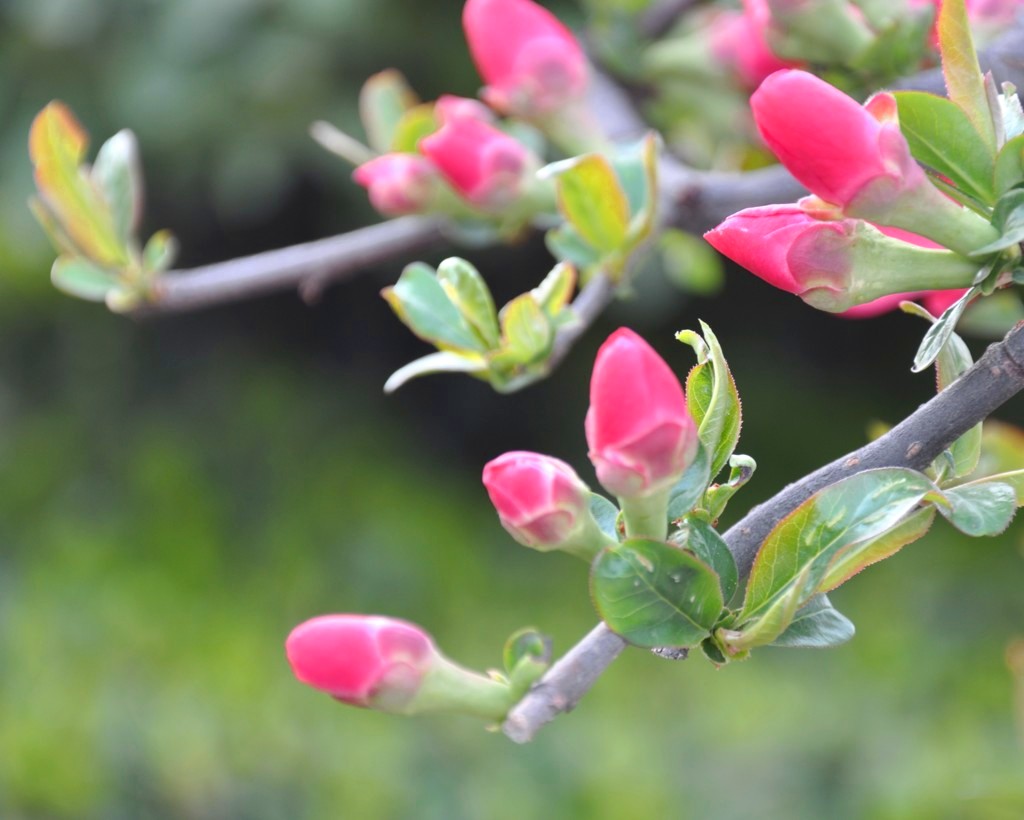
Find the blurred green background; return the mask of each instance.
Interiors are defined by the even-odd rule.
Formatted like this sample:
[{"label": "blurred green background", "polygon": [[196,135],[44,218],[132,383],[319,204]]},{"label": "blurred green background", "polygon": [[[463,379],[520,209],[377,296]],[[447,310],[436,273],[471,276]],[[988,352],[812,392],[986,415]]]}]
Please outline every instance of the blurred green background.
[{"label": "blurred green background", "polygon": [[[0,818],[26,818],[819,818],[1024,818],[1023,681],[1014,681],[1004,652],[1024,630],[1022,526],[997,539],[971,542],[938,525],[934,534],[840,590],[833,600],[859,627],[853,643],[833,651],[768,650],[718,673],[701,660],[669,663],[639,651],[626,652],[580,706],[522,749],[468,719],[401,719],[342,707],[293,680],[284,658],[282,640],[299,620],[329,611],[381,612],[423,623],[452,657],[478,668],[499,664],[503,638],[527,623],[549,632],[561,652],[593,625],[583,569],[571,559],[521,550],[500,528],[478,479],[484,461],[512,447],[558,454],[592,480],[582,433],[589,369],[599,340],[621,323],[643,331],[682,374],[693,357],[671,334],[706,319],[726,345],[747,415],[740,450],[756,457],[760,471],[734,505],[741,508],[862,442],[872,420],[896,421],[930,395],[932,380],[908,373],[921,323],[898,315],[860,323],[833,320],[735,270],[717,299],[690,299],[652,274],[581,343],[554,379],[508,398],[466,378],[436,376],[384,398],[380,386],[391,371],[425,350],[393,317],[376,290],[398,277],[398,262],[332,290],[314,307],[290,293],[199,314],[138,322],[56,294],[47,283],[52,253],[24,206],[32,188],[25,144],[31,117],[52,97],[71,104],[97,142],[124,126],[140,135],[150,193],[146,229],[169,227],[182,239],[185,266],[335,233],[375,219],[345,169],[305,136],[309,122],[320,117],[354,129],[357,87],[369,73],[396,64],[427,97],[477,88],[459,28],[460,3],[431,0],[3,0],[0,14]],[[541,247],[464,252],[481,266],[501,300],[532,286],[550,263]],[[1000,416],[1022,423],[1024,405],[1017,399]]]}]

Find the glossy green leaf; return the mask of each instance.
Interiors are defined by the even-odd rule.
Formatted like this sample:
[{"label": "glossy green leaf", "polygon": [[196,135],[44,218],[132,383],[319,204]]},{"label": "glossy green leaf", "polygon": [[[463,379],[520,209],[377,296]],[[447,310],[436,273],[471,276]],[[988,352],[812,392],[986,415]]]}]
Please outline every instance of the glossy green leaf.
[{"label": "glossy green leaf", "polygon": [[526,293],[517,297],[506,305],[501,311],[502,345],[500,351],[492,360],[496,362],[500,360],[503,365],[513,364],[524,365],[531,364],[545,358],[550,352],[554,337],[554,330],[550,320],[544,313],[530,294]]},{"label": "glossy green leaf", "polygon": [[153,234],[147,242],[143,250],[142,257],[143,266],[146,271],[158,274],[170,269],[178,253],[178,243],[175,237],[168,230],[161,230]]},{"label": "glossy green leaf", "polygon": [[990,476],[960,485],[958,489],[962,489],[979,486],[993,482],[1004,484],[1012,488],[1016,497],[1016,503],[1018,507],[1024,506],[1024,469],[994,474]]},{"label": "glossy green leaf", "polygon": [[619,509],[608,499],[596,493],[590,493],[589,508],[591,514],[598,525],[599,529],[614,540],[619,540],[618,520],[619,516]]},{"label": "glossy green leaf", "polygon": [[953,181],[955,185],[986,203],[994,203],[993,174],[994,155],[962,108],[946,98],[920,91],[902,91],[894,94],[898,104],[900,129],[906,137],[914,157],[923,164]]},{"label": "glossy green leaf", "polygon": [[847,642],[852,639],[855,633],[854,624],[831,605],[826,595],[819,594],[812,597],[795,615],[792,621],[785,631],[772,642],[772,646],[795,648],[831,648]]},{"label": "glossy green leaf", "polygon": [[[708,325],[700,321],[703,334],[702,344],[707,352],[708,359],[697,364],[689,373],[686,384],[686,394],[688,409],[699,427],[699,435],[710,456],[710,476],[713,480],[729,460],[738,442],[742,421],[741,405],[737,389],[720,344]],[[676,338],[694,347],[700,360],[701,349],[694,340],[696,336],[692,331],[681,331]]]},{"label": "glossy green leaf", "polygon": [[477,354],[465,354],[449,351],[441,351],[426,355],[407,364],[397,370],[389,377],[384,386],[384,393],[392,393],[413,378],[434,373],[455,372],[482,374],[488,370],[486,361]]},{"label": "glossy green leaf", "polygon": [[934,324],[927,331],[917,351],[912,368],[912,372],[920,372],[932,364],[937,358],[952,334],[960,317],[972,299],[980,293],[980,288],[972,287],[957,302],[950,306]]},{"label": "glossy green leaf", "polygon": [[693,462],[683,474],[670,491],[668,507],[668,520],[674,520],[679,519],[694,509],[700,501],[711,479],[709,458],[705,447],[700,444]]},{"label": "glossy green leaf", "polygon": [[938,510],[957,529],[970,536],[993,536],[1002,533],[1010,523],[1016,511],[1017,503],[1017,492],[1011,484],[990,480],[983,483],[972,483],[942,490],[942,497],[950,504],[936,503]]},{"label": "glossy green leaf", "polygon": [[809,563],[792,580],[790,584],[753,617],[747,618],[742,616],[736,617],[741,624],[739,630],[721,628],[716,631],[716,636],[726,653],[732,656],[747,652],[756,647],[771,644],[784,634],[792,623],[798,611],[812,596],[815,590],[815,583],[812,573],[812,568]]},{"label": "glossy green leaf", "polygon": [[475,267],[465,260],[457,257],[449,257],[439,264],[437,270],[437,278],[448,297],[475,331],[479,339],[486,348],[495,348],[499,345],[500,333],[496,311],[492,295],[486,283]]},{"label": "glossy green leaf", "polygon": [[62,231],[81,253],[101,266],[122,267],[128,263],[127,251],[119,238],[111,211],[95,183],[85,172],[82,164],[88,144],[87,135],[68,108],[60,102],[52,102],[33,120],[29,141],[30,156],[34,166],[36,183],[43,203]]},{"label": "glossy green leaf", "polygon": [[994,169],[994,185],[996,193],[1001,196],[1015,186],[1024,181],[1024,135],[1018,135],[1007,142],[1000,150],[996,158]]},{"label": "glossy green leaf", "polygon": [[994,156],[996,147],[995,134],[987,96],[970,29],[970,24],[964,0],[944,0],[940,7],[937,26],[943,73],[947,88],[949,99],[961,108],[983,140],[989,154]]},{"label": "glossy green leaf", "polygon": [[106,141],[99,149],[90,175],[100,189],[112,213],[115,229],[121,244],[127,246],[133,239],[141,218],[143,203],[143,186],[137,139],[130,130],[122,130]]},{"label": "glossy green leaf", "polygon": [[600,154],[589,154],[555,165],[553,172],[556,176],[559,207],[568,221],[588,244],[603,254],[621,249],[625,242],[630,218],[628,202],[610,162]]},{"label": "glossy green leaf", "polygon": [[382,294],[399,318],[419,337],[438,346],[460,350],[482,352],[486,349],[464,317],[450,299],[429,265],[417,262],[406,266],[395,286],[383,290]]},{"label": "glossy green leaf", "polygon": [[577,278],[575,268],[569,263],[561,262],[551,270],[537,287],[531,290],[530,294],[549,318],[554,319],[568,306],[575,290]]},{"label": "glossy green leaf", "polygon": [[98,267],[83,258],[62,256],[55,261],[51,270],[51,280],[58,289],[70,295],[91,301],[105,302],[108,293],[118,285],[117,275]]},{"label": "glossy green leaf", "polygon": [[1013,188],[1001,196],[994,209],[992,221],[1001,234],[1000,238],[978,249],[972,255],[981,255],[998,252],[1015,246],[1024,240],[1024,188]]},{"label": "glossy green leaf", "polygon": [[718,577],[708,565],[689,552],[665,543],[643,539],[630,539],[615,547],[605,548],[595,560],[591,572],[591,592],[596,609],[609,628],[631,643],[646,647],[691,647],[701,642],[720,616],[723,603]]},{"label": "glossy green leaf", "polygon": [[678,530],[672,534],[671,540],[674,544],[690,550],[715,571],[719,578],[724,601],[728,602],[735,593],[738,583],[738,572],[734,557],[722,537],[709,523],[698,518],[690,517],[683,520]]},{"label": "glossy green leaf", "polygon": [[893,555],[905,546],[923,537],[931,527],[935,517],[935,509],[931,506],[926,506],[913,512],[894,527],[876,538],[864,542],[860,542],[836,554],[830,562],[826,573],[819,586],[820,591],[828,592],[836,588],[867,567]]},{"label": "glossy green leaf", "polygon": [[732,497],[750,480],[756,469],[756,462],[751,457],[744,455],[733,455],[729,461],[731,469],[727,483],[719,485],[712,485],[705,494],[704,507],[712,521],[716,521],[721,516]]},{"label": "glossy green leaf", "polygon": [[394,69],[388,69],[373,75],[364,83],[359,96],[359,109],[369,145],[379,153],[386,153],[392,150],[398,125],[408,110],[417,105],[419,101],[402,74]]},{"label": "glossy green leaf", "polygon": [[[916,471],[900,468],[887,468],[867,471],[851,476],[817,492],[778,523],[760,547],[749,578],[740,623],[768,610],[781,598],[788,594],[803,574],[808,574],[807,597],[817,591],[830,563],[837,554],[874,540],[894,527],[917,506],[934,487],[926,477]],[[802,606],[805,600],[798,600],[797,607]]]}]

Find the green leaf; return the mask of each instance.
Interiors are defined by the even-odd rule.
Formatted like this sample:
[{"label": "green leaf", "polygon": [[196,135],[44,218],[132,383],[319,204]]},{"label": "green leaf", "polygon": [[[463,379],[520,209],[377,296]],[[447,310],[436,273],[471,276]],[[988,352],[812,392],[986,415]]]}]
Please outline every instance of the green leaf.
[{"label": "green leaf", "polygon": [[419,142],[424,138],[436,132],[439,128],[435,114],[433,104],[425,103],[413,107],[406,111],[396,125],[390,150],[394,152],[405,153],[416,153]]},{"label": "green leaf", "polygon": [[953,181],[955,185],[984,202],[991,204],[996,199],[993,187],[993,167],[994,155],[962,108],[946,98],[920,91],[903,91],[894,94],[898,104],[900,129],[906,137],[912,153],[917,160]]},{"label": "green leaf", "polygon": [[576,286],[576,270],[570,263],[561,262],[551,270],[537,287],[530,291],[530,294],[545,313],[552,320],[556,319],[569,304]]},{"label": "green leaf", "polygon": [[439,264],[437,270],[437,278],[449,298],[474,330],[485,347],[491,349],[498,347],[500,339],[500,331],[493,298],[487,285],[475,267],[466,260],[456,257],[449,257]]},{"label": "green leaf", "polygon": [[934,324],[927,331],[916,354],[912,368],[912,372],[920,372],[932,364],[937,358],[953,333],[957,323],[970,301],[980,293],[980,288],[976,286],[968,290],[957,302],[950,306]]},{"label": "green leaf", "polygon": [[600,154],[589,154],[546,167],[555,175],[559,206],[568,221],[588,244],[603,254],[611,253],[622,248],[625,243],[630,217],[628,202],[610,162]]},{"label": "green leaf", "polygon": [[994,156],[996,147],[994,127],[982,76],[970,30],[970,26],[964,0],[944,0],[940,7],[937,26],[943,73],[950,100],[962,109],[986,145],[988,154]]},{"label": "green leaf", "polygon": [[[876,539],[894,527],[918,505],[935,488],[927,478],[915,471],[899,467],[865,471],[842,480],[814,494],[777,524],[760,547],[749,578],[742,612],[738,620],[742,622],[764,613],[794,588],[801,576],[807,574],[807,597],[817,591],[831,561],[839,553]],[[806,602],[798,599],[797,608]]]},{"label": "green leaf", "polygon": [[831,605],[826,595],[820,594],[814,596],[797,612],[788,628],[772,642],[772,646],[795,648],[831,648],[847,642],[856,634],[854,624]]},{"label": "green leaf", "polygon": [[994,482],[1004,484],[1010,487],[1014,490],[1016,497],[1016,503],[1018,507],[1024,506],[1024,469],[994,474],[989,476],[959,485],[958,489],[964,489],[983,485]]},{"label": "green leaf", "polygon": [[55,261],[51,270],[51,280],[56,287],[67,294],[90,301],[104,302],[109,292],[118,286],[118,278],[115,274],[94,265],[84,258],[61,256]]},{"label": "green leaf", "polygon": [[734,656],[746,652],[756,647],[770,644],[779,638],[791,625],[799,609],[813,594],[815,585],[811,570],[811,565],[806,565],[800,573],[793,578],[791,583],[762,610],[755,617],[748,619],[738,618],[743,621],[739,630],[722,628],[716,631],[715,636],[727,654]]},{"label": "green leaf", "polygon": [[935,507],[927,506],[913,512],[894,527],[876,538],[856,544],[836,555],[829,564],[827,572],[819,587],[823,592],[828,592],[836,588],[867,567],[893,555],[905,546],[917,540],[927,533],[935,518]]},{"label": "green leaf", "polygon": [[634,645],[649,647],[691,647],[701,642],[720,616],[723,602],[718,576],[710,567],[691,553],[665,543],[643,539],[630,539],[617,546],[604,549],[595,560],[591,572],[591,591],[596,609],[609,628]]},{"label": "green leaf", "polygon": [[408,84],[404,76],[396,69],[389,69],[373,75],[364,83],[359,96],[359,109],[369,145],[379,153],[386,153],[392,150],[398,125],[407,111],[417,105],[418,99]]},{"label": "green leaf", "polygon": [[59,225],[62,232],[82,254],[101,266],[118,268],[129,262],[127,251],[118,236],[111,211],[95,183],[86,173],[82,164],[88,144],[88,137],[69,109],[62,103],[52,102],[33,120],[29,140],[30,157],[35,168],[35,179],[43,204]]},{"label": "green leaf", "polygon": [[971,256],[979,256],[1011,248],[1024,240],[1024,188],[1013,188],[1001,196],[993,211],[992,223],[999,229],[1001,234],[1000,238],[976,250]]},{"label": "green leaf", "polygon": [[671,538],[672,543],[690,550],[715,571],[719,578],[724,601],[728,602],[735,593],[738,583],[738,570],[733,556],[726,543],[716,530],[707,522],[695,517],[687,517]]},{"label": "green leaf", "polygon": [[994,536],[1003,532],[1014,516],[1017,505],[1017,493],[1011,484],[990,480],[983,483],[973,483],[942,490],[942,496],[949,505],[936,503],[938,510],[957,529],[970,536]]},{"label": "green leaf", "polygon": [[1009,82],[1002,82],[1002,93],[998,95],[998,100],[1002,117],[1004,133],[1007,141],[1011,141],[1018,136],[1024,133],[1024,111],[1015,86]]},{"label": "green leaf", "polygon": [[129,130],[122,130],[106,141],[99,149],[91,171],[91,177],[98,186],[111,210],[116,232],[121,243],[125,245],[132,241],[139,224],[143,205],[143,188],[138,145],[135,135]]},{"label": "green leaf", "polygon": [[685,292],[703,296],[715,295],[720,291],[724,283],[724,267],[721,256],[703,239],[673,228],[669,228],[662,232],[658,239],[658,245],[664,270],[668,280]]},{"label": "green leaf", "polygon": [[550,661],[551,655],[551,642],[549,638],[534,628],[524,628],[512,634],[507,640],[503,650],[503,664],[507,673],[511,674],[524,659],[546,663]]},{"label": "green leaf", "polygon": [[545,237],[545,244],[551,254],[560,261],[571,263],[578,269],[586,273],[594,268],[601,260],[601,254],[589,245],[568,222],[546,232]]},{"label": "green leaf", "polygon": [[704,494],[710,480],[710,465],[707,452],[704,446],[699,444],[694,460],[670,491],[667,516],[669,520],[675,520],[683,517],[697,506]]},{"label": "green leaf", "polygon": [[413,361],[396,370],[388,379],[384,386],[384,393],[392,393],[411,379],[428,374],[446,372],[458,372],[482,374],[488,370],[486,361],[480,356],[473,354],[466,354],[449,351],[442,351],[429,354]]},{"label": "green leaf", "polygon": [[143,268],[150,273],[159,274],[169,270],[177,255],[178,249],[178,243],[175,237],[168,230],[161,230],[153,234],[147,242],[143,250],[142,257]]},{"label": "green leaf", "polygon": [[407,325],[417,336],[438,346],[467,351],[482,352],[486,349],[464,317],[450,299],[431,268],[425,264],[417,262],[406,266],[395,286],[383,289],[382,294],[403,323]]},{"label": "green leaf", "polygon": [[[737,389],[720,345],[708,324],[700,322],[709,359],[695,366],[687,377],[686,389],[688,409],[699,427],[700,440],[708,450],[711,459],[710,478],[714,479],[729,460],[738,441],[742,422],[741,406]],[[677,334],[677,339],[694,346],[700,358],[701,349],[691,340],[695,334],[684,331]]]},{"label": "green leaf", "polygon": [[598,525],[599,529],[614,540],[619,540],[618,522],[619,510],[610,500],[596,493],[590,493],[589,508],[591,514]]},{"label": "green leaf", "polygon": [[721,516],[732,497],[750,480],[756,469],[756,462],[751,457],[743,455],[733,455],[729,461],[731,469],[728,483],[721,485],[712,485],[705,494],[704,505],[711,520],[716,521]]},{"label": "green leaf", "polygon": [[502,342],[500,350],[491,357],[492,362],[503,366],[532,364],[545,359],[550,352],[554,337],[554,330],[550,320],[544,313],[530,294],[526,293],[515,298],[504,307],[501,312]]},{"label": "green leaf", "polygon": [[994,168],[994,182],[996,193],[1001,196],[1024,180],[1024,135],[1018,135],[1007,142],[1000,150],[996,158]]}]

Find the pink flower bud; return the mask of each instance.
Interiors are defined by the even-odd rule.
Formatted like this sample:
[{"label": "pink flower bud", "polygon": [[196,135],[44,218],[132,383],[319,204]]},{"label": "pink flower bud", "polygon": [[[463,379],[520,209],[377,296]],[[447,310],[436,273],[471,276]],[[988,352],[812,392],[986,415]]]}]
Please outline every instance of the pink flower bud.
[{"label": "pink flower bud", "polygon": [[519,542],[530,547],[544,550],[560,548],[586,531],[590,522],[589,489],[570,466],[557,458],[529,452],[513,451],[502,455],[486,464],[483,473],[483,482],[505,529]]},{"label": "pink flower bud", "polygon": [[356,706],[399,712],[416,694],[426,674],[435,662],[436,654],[431,638],[416,625],[389,617],[349,614],[318,616],[301,624],[292,631],[286,642],[286,653],[295,675],[301,682],[325,692],[340,701]]},{"label": "pink flower bud", "polygon": [[436,192],[439,181],[438,171],[430,161],[418,155],[406,153],[392,153],[377,157],[357,167],[353,173],[354,181],[367,189],[371,204],[384,215],[397,215],[421,212],[427,210]]},{"label": "pink flower bud", "polygon": [[711,19],[707,28],[706,35],[709,39],[712,57],[717,63],[731,69],[744,88],[755,89],[765,78],[776,71],[795,65],[795,63],[781,59],[770,49],[765,38],[765,30],[762,22],[755,18],[748,5],[744,12],[725,10]]},{"label": "pink flower bud", "polygon": [[619,328],[603,344],[597,354],[590,386],[590,406],[584,422],[590,457],[602,485],[621,499],[644,496],[670,488],[695,459],[698,445],[697,427],[688,411],[683,388],[670,368],[642,338],[628,328]]},{"label": "pink flower bud", "polygon": [[584,53],[571,32],[550,12],[530,0],[467,0],[463,13],[463,25],[474,63],[487,85],[482,94],[488,103],[503,112],[529,118],[551,113],[583,96],[586,89],[588,68]]},{"label": "pink flower bud", "polygon": [[438,168],[451,185],[473,204],[488,208],[496,208],[507,204],[520,195],[526,177],[536,163],[529,149],[512,137],[476,119],[457,118],[446,121],[441,129],[420,141],[419,148]]},{"label": "pink flower bud", "polygon": [[892,294],[912,295],[914,291],[969,285],[978,266],[953,252],[929,249],[886,235],[865,221],[853,219],[820,220],[796,205],[775,205],[746,209],[731,216],[704,237],[719,251],[774,286],[797,295],[813,306],[831,312],[842,312]]},{"label": "pink flower bud", "polygon": [[443,124],[457,120],[464,119],[476,120],[491,125],[495,123],[496,119],[492,110],[478,100],[452,95],[443,95],[435,102],[434,110],[439,122]]}]

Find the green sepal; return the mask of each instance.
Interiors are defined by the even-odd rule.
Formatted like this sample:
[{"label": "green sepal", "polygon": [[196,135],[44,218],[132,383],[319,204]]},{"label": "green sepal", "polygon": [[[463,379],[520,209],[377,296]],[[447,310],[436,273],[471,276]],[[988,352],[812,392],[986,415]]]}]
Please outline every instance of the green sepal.
[{"label": "green sepal", "polygon": [[598,613],[612,631],[634,645],[646,647],[693,647],[706,638],[721,614],[723,599],[718,577],[711,567],[688,551],[663,542],[644,539],[629,539],[621,544],[603,549],[593,563],[590,578],[591,595]]},{"label": "green sepal", "polygon": [[708,325],[702,321],[703,340],[693,331],[681,331],[675,335],[677,339],[693,347],[698,357],[698,364],[689,372],[686,383],[686,396],[689,412],[698,425],[700,440],[707,449],[710,457],[710,479],[714,479],[729,460],[738,442],[742,423],[742,409],[737,389],[720,344]]},{"label": "green sepal", "polygon": [[855,633],[855,628],[853,623],[832,606],[826,595],[819,594],[812,597],[795,615],[787,629],[770,644],[773,646],[795,648],[829,648],[841,645],[852,639]]}]

